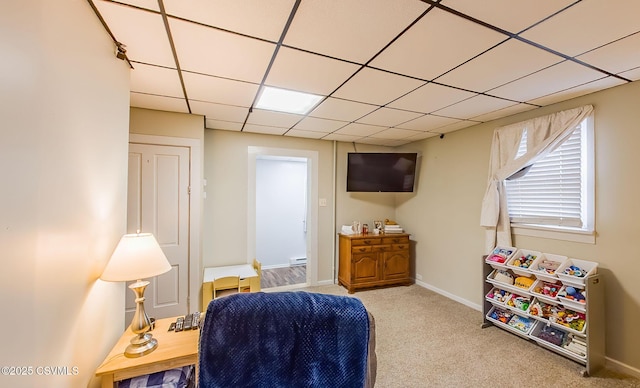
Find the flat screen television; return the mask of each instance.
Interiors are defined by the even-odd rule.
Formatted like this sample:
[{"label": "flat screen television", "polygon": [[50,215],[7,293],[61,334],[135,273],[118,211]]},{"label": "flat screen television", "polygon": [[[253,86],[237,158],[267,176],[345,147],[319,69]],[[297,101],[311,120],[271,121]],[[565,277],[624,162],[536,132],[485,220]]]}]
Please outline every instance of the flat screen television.
[{"label": "flat screen television", "polygon": [[415,179],[417,157],[417,153],[348,153],[347,158],[347,192],[413,192]]}]

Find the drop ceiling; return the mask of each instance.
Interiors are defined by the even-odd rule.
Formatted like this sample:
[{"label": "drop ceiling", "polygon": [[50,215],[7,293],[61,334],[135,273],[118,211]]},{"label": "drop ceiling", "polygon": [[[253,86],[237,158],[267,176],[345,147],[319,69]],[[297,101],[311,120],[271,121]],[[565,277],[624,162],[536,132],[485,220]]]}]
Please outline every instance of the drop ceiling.
[{"label": "drop ceiling", "polygon": [[[397,146],[537,108],[640,79],[640,2],[625,0],[516,0],[449,0],[435,1],[403,0],[145,0],[118,1],[88,0],[113,40],[124,45],[131,70],[130,104],[135,107],[204,115],[206,128],[390,146]],[[254,108],[258,96],[264,85],[321,95],[321,102],[305,116]]]}]

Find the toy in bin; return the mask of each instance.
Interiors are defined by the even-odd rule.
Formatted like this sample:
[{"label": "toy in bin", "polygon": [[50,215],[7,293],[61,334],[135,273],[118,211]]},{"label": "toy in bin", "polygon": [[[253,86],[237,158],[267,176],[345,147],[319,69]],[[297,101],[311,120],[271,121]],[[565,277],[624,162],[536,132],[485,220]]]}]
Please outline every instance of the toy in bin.
[{"label": "toy in bin", "polygon": [[559,291],[558,296],[564,298],[583,304],[587,303],[586,302],[586,298],[583,291],[575,288],[571,286],[566,286],[564,289]]},{"label": "toy in bin", "polygon": [[510,326],[525,333],[529,331],[530,327],[532,326],[532,322],[530,319],[516,315],[515,315],[509,320],[508,325]]},{"label": "toy in bin", "polygon": [[507,324],[509,321],[515,314],[512,313],[501,309],[495,308],[490,312],[489,317],[502,323]]},{"label": "toy in bin", "polygon": [[509,248],[504,248],[496,247],[486,260],[494,262],[504,264],[509,257],[513,254],[514,250],[515,249]]},{"label": "toy in bin", "polygon": [[544,259],[537,264],[537,268],[534,269],[538,271],[543,271],[547,273],[548,274],[553,275],[560,265],[560,263],[558,262],[546,259]]},{"label": "toy in bin", "polygon": [[510,298],[511,294],[510,292],[501,289],[495,288],[487,294],[487,298],[495,301],[500,303],[504,303],[506,300]]},{"label": "toy in bin", "polygon": [[581,332],[583,331],[586,323],[586,317],[584,313],[577,312],[570,310],[563,310],[558,311],[552,319],[557,323],[564,326],[568,327],[576,331]]},{"label": "toy in bin", "polygon": [[552,326],[545,325],[538,335],[537,334],[538,338],[558,346],[562,346],[564,342],[567,333],[559,329],[557,329]]},{"label": "toy in bin", "polygon": [[512,265],[516,267],[518,267],[526,269],[530,267],[533,262],[537,257],[537,256],[530,254],[526,254],[514,260],[513,261]]},{"label": "toy in bin", "polygon": [[532,285],[534,281],[534,279],[528,277],[520,276],[522,277],[517,277],[514,282],[514,286],[525,289],[529,289]]},{"label": "toy in bin", "polygon": [[527,297],[520,296],[515,294],[512,294],[510,298],[506,300],[506,305],[513,307],[519,310],[526,311],[529,307],[530,303],[530,299]]},{"label": "toy in bin", "polygon": [[529,312],[530,315],[545,318],[549,318],[556,315],[560,309],[559,307],[552,304],[545,303],[536,299],[531,305]]},{"label": "toy in bin", "polygon": [[547,282],[539,282],[539,285],[534,288],[533,291],[535,293],[550,297],[551,298],[556,298],[561,288],[562,287],[560,283],[555,283]]}]

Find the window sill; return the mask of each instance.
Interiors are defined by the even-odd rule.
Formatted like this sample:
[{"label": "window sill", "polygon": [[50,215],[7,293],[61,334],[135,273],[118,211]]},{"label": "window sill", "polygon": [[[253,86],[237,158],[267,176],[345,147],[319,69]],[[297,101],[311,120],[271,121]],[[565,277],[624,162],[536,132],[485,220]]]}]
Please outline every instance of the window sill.
[{"label": "window sill", "polygon": [[590,244],[595,244],[595,231],[581,231],[577,230],[542,227],[530,225],[526,226],[520,225],[516,226],[512,225],[512,233],[515,235],[519,235],[567,241]]}]

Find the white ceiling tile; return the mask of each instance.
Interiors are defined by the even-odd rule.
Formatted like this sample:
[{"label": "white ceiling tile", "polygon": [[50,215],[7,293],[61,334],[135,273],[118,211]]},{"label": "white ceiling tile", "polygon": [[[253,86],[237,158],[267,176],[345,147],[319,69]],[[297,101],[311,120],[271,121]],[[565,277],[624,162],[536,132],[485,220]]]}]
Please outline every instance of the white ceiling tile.
[{"label": "white ceiling tile", "polygon": [[341,0],[324,0],[322,1],[302,1],[297,11],[290,28],[284,40],[284,44],[314,52],[363,64],[371,58],[427,8],[426,4],[416,1],[358,0],[345,1]]},{"label": "white ceiling tile", "polygon": [[401,98],[387,105],[390,107],[408,110],[418,112],[429,113],[447,106],[474,96],[476,94],[450,87],[444,86],[434,83],[429,83]]},{"label": "white ceiling tile", "polygon": [[279,50],[265,83],[269,85],[299,91],[316,94],[327,95],[335,90],[345,81],[358,70],[360,66],[318,55],[284,47]]},{"label": "white ceiling tile", "polygon": [[442,127],[438,128],[437,132],[444,134],[452,132],[469,127],[479,124],[477,122],[473,121],[460,121],[460,122],[452,124]]},{"label": "white ceiling tile", "polygon": [[101,1],[95,3],[102,17],[108,25],[116,40],[120,42],[126,46],[126,55],[131,60],[162,66],[175,68],[176,66],[162,17],[162,15],[110,2]]},{"label": "white ceiling tile", "polygon": [[433,10],[430,12],[376,58],[371,62],[370,66],[417,77],[422,79],[431,80],[506,39],[504,35],[444,11],[438,10]]},{"label": "white ceiling tile", "polygon": [[404,129],[394,128],[389,128],[374,134],[370,136],[374,138],[389,139],[404,139],[410,137],[421,131],[416,131]]},{"label": "white ceiling tile", "polygon": [[468,15],[474,18],[512,33],[517,33],[560,10],[574,2],[576,0],[532,1],[492,0],[445,0],[440,3],[450,8]]},{"label": "white ceiling tile", "polygon": [[439,116],[435,115],[425,115],[423,116],[408,122],[402,124],[397,126],[399,128],[415,130],[420,131],[431,131],[443,126],[455,123],[461,121],[453,118]]},{"label": "white ceiling tile", "polygon": [[407,111],[383,107],[357,120],[358,123],[392,127],[416,118],[422,116],[422,113],[411,112]]},{"label": "white ceiling tile", "polygon": [[294,0],[271,0],[267,1],[259,0],[191,0],[187,1],[181,0],[163,0],[167,14],[228,30],[273,41],[278,41],[284,29],[287,20],[295,2]]},{"label": "white ceiling tile", "polygon": [[250,108],[211,103],[193,100],[190,100],[189,103],[192,113],[202,115],[209,117],[215,117],[217,120],[243,123],[247,116]]},{"label": "white ceiling tile", "polygon": [[233,131],[238,131],[238,132],[242,130],[243,123],[223,121],[221,120],[206,119],[206,125],[205,123],[207,129],[213,129]]},{"label": "white ceiling tile", "polygon": [[223,104],[250,107],[258,91],[258,85],[250,83],[237,81],[186,72],[183,72],[183,78],[188,97],[192,99]]},{"label": "white ceiling tile", "polygon": [[323,138],[326,134],[325,132],[319,132],[304,130],[300,130],[292,129],[285,133],[285,136],[296,137],[308,138],[313,139],[319,139]]},{"label": "white ceiling tile", "polygon": [[362,136],[349,135],[334,133],[330,134],[329,134],[322,139],[327,140],[336,141],[347,142],[354,142],[362,138]]},{"label": "white ceiling tile", "polygon": [[603,77],[601,79],[581,85],[552,94],[529,101],[529,103],[543,106],[558,102],[563,101],[592,93],[596,91],[605,89],[627,83],[628,82],[612,77]]},{"label": "white ceiling tile", "polygon": [[584,54],[577,57],[577,59],[613,74],[617,74],[640,66],[640,32],[620,40],[614,42]]},{"label": "white ceiling tile", "polygon": [[222,31],[178,19],[170,19],[170,25],[177,54],[181,69],[205,74],[251,82],[260,83],[264,76],[268,65],[275,49],[275,44]]},{"label": "white ceiling tile", "polygon": [[627,79],[634,81],[640,80],[640,67],[638,67],[625,72],[619,74]]},{"label": "white ceiling tile", "polygon": [[251,124],[245,124],[244,129],[243,127],[243,132],[247,132],[264,134],[275,135],[283,135],[287,130],[287,128],[275,127],[261,125]]},{"label": "white ceiling tile", "polygon": [[537,106],[521,103],[514,105],[487,113],[480,115],[472,117],[472,120],[480,122],[485,122],[504,117],[531,110],[539,108]]},{"label": "white ceiling tile", "polygon": [[182,98],[168,97],[132,92],[130,94],[130,106],[134,107],[173,112],[189,113],[186,101]]},{"label": "white ceiling tile", "polygon": [[575,56],[633,33],[640,31],[640,2],[624,0],[589,0],[580,2],[525,32],[521,36],[529,40],[571,56]]},{"label": "white ceiling tile", "polygon": [[436,114],[444,116],[463,119],[468,119],[483,114],[517,104],[511,101],[501,99],[482,95],[478,95],[476,96],[434,112]]},{"label": "white ceiling tile", "polygon": [[[132,5],[137,7],[152,10],[160,13],[160,9],[157,0],[119,0],[119,2],[126,4]],[[94,0],[94,4],[103,3],[108,1],[102,0]]]},{"label": "white ceiling tile", "polygon": [[344,126],[350,122],[345,121],[341,121],[331,120],[313,117],[305,117],[303,120],[295,125],[294,129],[310,131],[327,133],[332,132]]},{"label": "white ceiling tile", "polygon": [[178,73],[176,69],[172,69],[136,63],[130,73],[130,81],[131,79],[130,90],[133,92],[141,92],[149,94],[154,94],[158,95],[183,98],[184,96]]},{"label": "white ceiling tile", "polygon": [[411,142],[416,141],[422,140],[428,138],[429,138],[441,135],[439,133],[427,132],[416,132],[416,134],[404,140],[407,140]]},{"label": "white ceiling tile", "polygon": [[253,109],[247,120],[247,124],[257,124],[276,127],[291,128],[293,126],[305,116],[300,115],[257,109]]},{"label": "white ceiling tile", "polygon": [[313,117],[333,119],[341,121],[354,121],[378,108],[377,106],[349,101],[333,98],[328,98],[318,105],[309,115]]},{"label": "white ceiling tile", "polygon": [[562,61],[563,58],[527,44],[512,39],[468,62],[437,79],[438,82],[477,92],[483,92],[519,78]]},{"label": "white ceiling tile", "polygon": [[585,83],[601,78],[603,74],[599,72],[585,67],[569,61],[566,61],[487,92],[489,94],[517,101],[527,102],[531,100],[567,89]]},{"label": "white ceiling tile", "polygon": [[359,143],[364,144],[384,146],[391,147],[396,147],[410,142],[406,140],[400,140],[386,139],[371,137],[365,137],[357,141]]},{"label": "white ceiling tile", "polygon": [[370,136],[380,132],[387,128],[383,127],[355,123],[351,123],[340,129],[335,132],[336,133],[345,135]]},{"label": "white ceiling tile", "polygon": [[424,84],[424,82],[410,78],[382,71],[369,68],[364,68],[337,90],[333,96],[346,99],[370,103],[380,105],[384,105],[413,90]]}]

